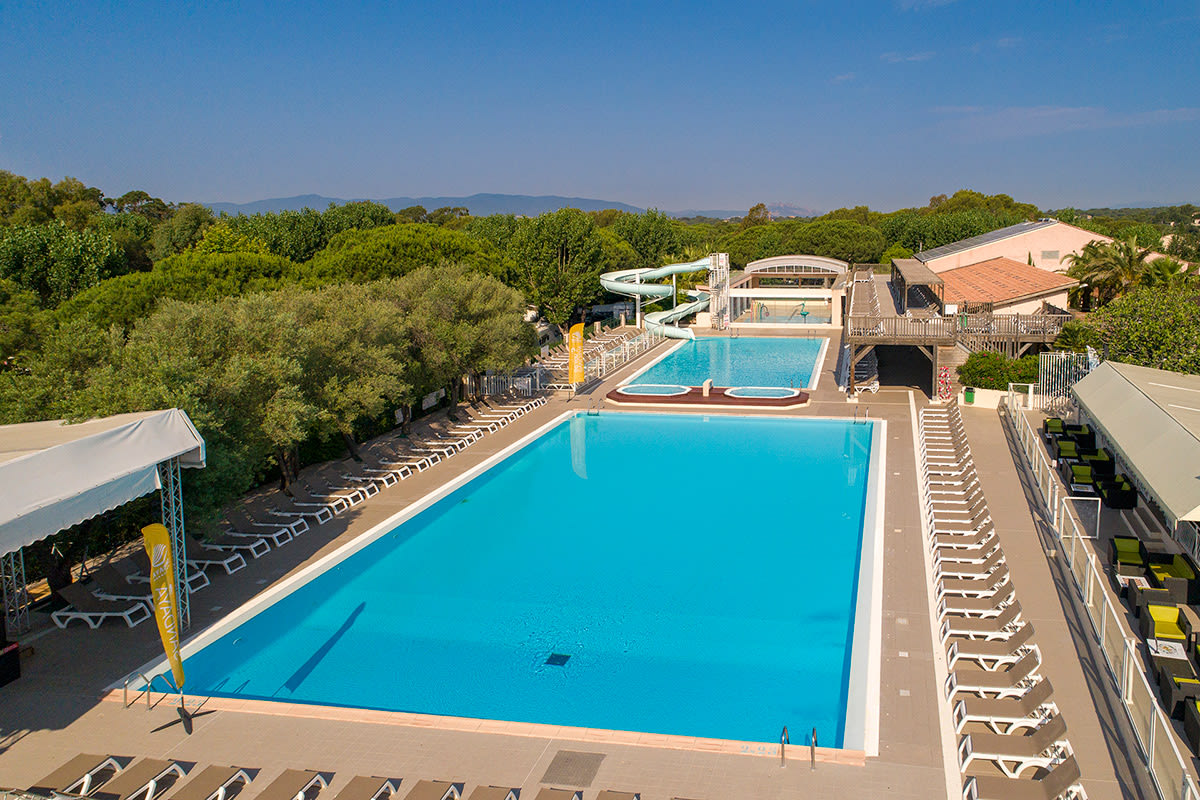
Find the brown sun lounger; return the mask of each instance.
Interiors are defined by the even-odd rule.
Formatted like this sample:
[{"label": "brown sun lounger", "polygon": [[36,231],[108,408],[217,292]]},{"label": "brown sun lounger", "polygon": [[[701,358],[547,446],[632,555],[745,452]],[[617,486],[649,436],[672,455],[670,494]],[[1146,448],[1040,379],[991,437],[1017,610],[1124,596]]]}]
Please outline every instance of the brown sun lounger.
[{"label": "brown sun lounger", "polygon": [[1057,765],[1035,778],[1009,778],[997,776],[992,770],[987,774],[973,774],[975,770],[969,770],[963,793],[964,800],[1053,800],[1060,797],[1081,778],[1081,773],[1074,756],[1069,756]]},{"label": "brown sun lounger", "polygon": [[1002,549],[997,548],[985,558],[980,560],[976,563],[960,561],[948,561],[938,558],[935,566],[940,572],[941,577],[945,579],[965,577],[975,577],[985,575],[1007,565]]},{"label": "brown sun lounger", "polygon": [[956,701],[952,710],[952,717],[956,733],[969,723],[981,723],[997,733],[1010,733],[1014,730],[1036,726],[1047,710],[1055,708],[1050,701],[1053,691],[1052,683],[1047,679],[1041,679],[1020,697],[990,698],[966,695]]},{"label": "brown sun lounger", "polygon": [[1020,657],[1019,649],[1029,644],[1035,629],[1032,624],[1025,624],[1006,640],[986,640],[972,639],[960,636],[952,636],[948,639],[947,657],[952,669],[957,661],[975,661],[981,663],[985,669],[995,669],[996,664],[1013,661]]},{"label": "brown sun lounger", "polygon": [[110,563],[106,562],[94,568],[91,572],[91,577],[96,586],[94,593],[102,599],[151,602],[151,594],[146,584],[137,584],[133,583]]},{"label": "brown sun lounger", "polygon": [[328,780],[325,775],[319,772],[308,770],[287,769],[259,793],[254,800],[305,800],[306,793],[314,787],[325,788],[328,784]]},{"label": "brown sun lounger", "polygon": [[143,600],[107,600],[98,598],[88,589],[77,583],[73,583],[56,590],[59,595],[69,606],[50,613],[52,620],[58,627],[65,629],[72,619],[81,619],[92,629],[98,628],[106,618],[118,618],[124,620],[130,628],[151,617],[149,605]]},{"label": "brown sun lounger", "polygon": [[356,776],[335,796],[334,800],[387,800],[397,793],[401,782],[400,778],[385,778],[373,776]]},{"label": "brown sun lounger", "polygon": [[456,800],[461,797],[464,783],[430,780],[420,780],[406,796],[405,800]]},{"label": "brown sun lounger", "polygon": [[978,694],[1017,697],[1024,695],[1028,688],[1026,682],[1035,675],[1041,664],[1040,653],[1035,646],[1019,660],[1004,670],[990,671],[959,668],[949,673],[945,686],[945,696],[949,699],[960,693],[974,693]]},{"label": "brown sun lounger", "polygon": [[243,768],[212,765],[206,768],[172,792],[170,800],[224,800],[230,788],[237,783],[248,785],[252,779],[249,773]]},{"label": "brown sun lounger", "polygon": [[989,596],[983,597],[972,597],[950,596],[943,597],[938,601],[937,608],[938,617],[942,618],[948,615],[981,618],[992,618],[1000,616],[1008,606],[1015,601],[1015,590],[1010,583],[1006,582]]},{"label": "brown sun lounger", "polygon": [[640,793],[620,792],[605,790],[598,793],[597,800],[641,800]]},{"label": "brown sun lounger", "polygon": [[572,790],[552,788],[542,788],[534,800],[582,800],[582,792],[577,790]]},{"label": "brown sun lounger", "polygon": [[1019,630],[1018,623],[1022,623],[1022,613],[1019,601],[1014,601],[1011,605],[1007,606],[1000,615],[987,618],[962,616],[954,614],[947,614],[942,619],[941,631],[944,640],[955,635],[968,638],[993,640],[1010,638]]},{"label": "brown sun lounger", "polygon": [[519,796],[519,787],[477,786],[469,795],[467,800],[516,800]]},{"label": "brown sun lounger", "polygon": [[143,758],[129,766],[115,776],[98,790],[91,792],[90,796],[99,800],[132,800],[136,798],[143,800],[154,800],[164,788],[165,780],[172,776],[178,779],[186,775],[187,771],[179,762],[150,758]]},{"label": "brown sun lounger", "polygon": [[1025,730],[1007,734],[984,732],[961,734],[958,749],[960,768],[965,772],[970,764],[980,760],[995,763],[1008,777],[1016,777],[1029,767],[1046,767],[1057,757],[1062,755],[1062,743],[1066,740],[1067,726],[1061,715],[1055,714],[1034,730]]},{"label": "brown sun lounger", "polygon": [[977,577],[961,578],[944,577],[939,581],[942,593],[947,595],[976,596],[993,592],[1010,578],[1007,566],[1001,566],[989,574],[982,575]]},{"label": "brown sun lounger", "polygon": [[88,754],[81,754],[74,757],[29,787],[29,792],[48,797],[56,793],[85,795],[124,768],[122,763],[117,757]]}]

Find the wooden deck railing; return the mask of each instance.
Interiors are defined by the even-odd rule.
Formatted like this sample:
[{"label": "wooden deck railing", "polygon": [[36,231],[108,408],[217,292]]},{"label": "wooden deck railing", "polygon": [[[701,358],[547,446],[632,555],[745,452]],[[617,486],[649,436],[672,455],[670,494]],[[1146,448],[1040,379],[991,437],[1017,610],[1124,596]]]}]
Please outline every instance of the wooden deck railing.
[{"label": "wooden deck railing", "polygon": [[849,336],[851,340],[902,341],[906,343],[933,343],[952,344],[955,336],[954,318],[948,317],[919,318],[911,317],[860,315],[851,315],[848,320]]},{"label": "wooden deck railing", "polygon": [[948,345],[960,341],[971,349],[981,349],[980,344],[990,341],[1052,342],[1061,331],[1064,323],[1071,319],[1071,315],[1023,314],[962,314],[953,316],[928,318],[866,315],[850,315],[847,322],[849,339],[859,341],[915,343]]}]

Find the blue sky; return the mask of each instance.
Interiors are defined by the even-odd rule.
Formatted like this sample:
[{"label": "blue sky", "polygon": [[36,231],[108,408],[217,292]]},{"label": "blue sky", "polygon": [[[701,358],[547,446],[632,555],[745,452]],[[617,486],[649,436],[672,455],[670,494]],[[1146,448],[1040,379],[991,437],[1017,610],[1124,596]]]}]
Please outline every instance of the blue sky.
[{"label": "blue sky", "polygon": [[1046,208],[1147,201],[1200,203],[1200,4],[1193,2],[1001,2],[977,0],[884,0],[877,2],[711,3],[387,3],[344,6],[334,3],[25,3],[0,5],[0,167],[32,177],[73,175],[114,195],[138,187],[169,200],[242,201],[312,192],[343,197],[454,195],[487,192],[578,195],[664,208],[744,208],[756,202],[786,202],[820,210],[861,202],[883,210],[925,203],[931,195],[963,188],[1006,193]]}]

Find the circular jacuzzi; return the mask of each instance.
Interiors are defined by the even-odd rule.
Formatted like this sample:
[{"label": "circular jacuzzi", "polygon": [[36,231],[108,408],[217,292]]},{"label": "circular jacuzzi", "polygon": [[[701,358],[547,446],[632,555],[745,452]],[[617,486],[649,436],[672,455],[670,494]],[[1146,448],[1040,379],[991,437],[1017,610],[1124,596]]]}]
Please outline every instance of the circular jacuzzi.
[{"label": "circular jacuzzi", "polygon": [[782,387],[768,387],[748,386],[746,387],[736,387],[725,390],[725,396],[739,398],[787,398],[800,396],[801,390]]},{"label": "circular jacuzzi", "polygon": [[620,387],[619,386],[618,391],[623,394],[641,396],[676,396],[685,394],[690,390],[688,386],[676,385],[642,384],[634,384]]}]

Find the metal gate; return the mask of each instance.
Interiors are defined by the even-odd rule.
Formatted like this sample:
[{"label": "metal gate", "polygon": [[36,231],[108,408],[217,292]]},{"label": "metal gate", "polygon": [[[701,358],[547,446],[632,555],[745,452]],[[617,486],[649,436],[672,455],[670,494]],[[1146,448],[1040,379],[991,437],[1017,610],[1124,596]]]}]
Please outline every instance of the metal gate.
[{"label": "metal gate", "polygon": [[1061,410],[1070,403],[1070,388],[1079,380],[1086,376],[1098,362],[1092,354],[1064,351],[1053,351],[1039,354],[1039,375],[1037,393],[1038,401],[1042,410],[1055,411]]}]

